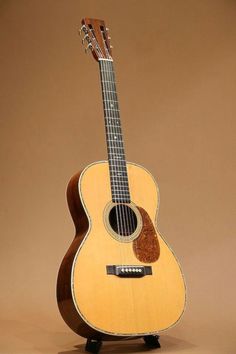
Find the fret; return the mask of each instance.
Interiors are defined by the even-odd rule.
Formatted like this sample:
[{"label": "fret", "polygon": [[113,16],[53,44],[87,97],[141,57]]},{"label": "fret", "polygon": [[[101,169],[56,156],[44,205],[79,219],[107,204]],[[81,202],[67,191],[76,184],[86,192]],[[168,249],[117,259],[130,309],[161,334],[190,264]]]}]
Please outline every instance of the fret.
[{"label": "fret", "polygon": [[124,188],[127,190],[129,190],[128,184],[124,185],[123,183],[123,186],[121,186],[120,182],[118,185],[118,183],[114,184],[112,180],[111,187],[111,188],[116,189],[118,189],[122,187]]},{"label": "fret", "polygon": [[115,128],[112,128],[109,124],[107,128],[106,126],[106,136],[107,138],[117,136],[121,139],[122,139],[122,135],[121,134],[123,133],[118,133],[121,131],[120,127],[116,127],[115,125]]},{"label": "fret", "polygon": [[[126,165],[126,160],[121,158],[122,157],[114,157],[116,158],[111,158],[110,161],[119,162],[117,163],[121,162],[124,162],[125,167]],[[109,165],[112,166],[112,164]]]},{"label": "fret", "polygon": [[120,195],[119,193],[115,193],[114,196],[112,191],[112,200],[113,198],[117,198],[122,199],[120,198],[125,199],[130,199],[130,195],[129,194],[125,195]]},{"label": "fret", "polygon": [[[119,158],[118,159],[111,156],[110,160],[109,161],[109,165],[111,162],[111,166],[113,164],[115,164],[116,167],[117,164],[121,166],[121,165],[126,167],[126,161],[123,157]],[[123,160],[124,162],[125,163],[121,163],[121,161],[119,160]]]},{"label": "fret", "polygon": [[121,199],[126,198],[130,198],[130,195],[128,194],[120,195],[122,194],[116,193],[111,194],[113,195],[113,198],[123,198]]},{"label": "fret", "polygon": [[120,197],[130,197],[129,192],[123,193],[124,192],[120,193],[115,191],[111,191],[114,192],[114,196],[118,195],[116,196]]},{"label": "fret", "polygon": [[[120,188],[120,184],[122,183],[118,182],[120,183],[118,187],[118,185],[113,186],[115,185],[111,185],[111,191],[119,190]],[[129,191],[129,187],[127,182],[127,185],[126,185],[124,190]]]},{"label": "fret", "polygon": [[101,80],[102,83],[112,83],[116,84],[116,82],[115,81],[105,80]]},{"label": "fret", "polygon": [[112,198],[112,201],[116,203],[130,203],[130,198],[122,198],[114,197],[116,198]]},{"label": "fret", "polygon": [[125,169],[125,171],[110,169],[110,172],[112,176],[112,178],[127,178],[126,171]]},{"label": "fret", "polygon": [[130,195],[121,195],[118,193],[114,193],[116,194],[112,195],[112,199],[114,200],[114,198],[125,200],[130,200]]},{"label": "fret", "polygon": [[[117,173],[127,172],[127,170],[125,166],[120,166],[112,165],[110,164],[110,172],[116,172],[114,173],[118,172]],[[112,168],[111,166],[116,167],[116,169]]]},{"label": "fret", "polygon": [[[114,142],[120,145],[113,144],[110,144],[111,147],[116,148],[116,146],[121,146],[121,144],[124,142],[120,139],[123,139],[120,137],[115,135],[114,133],[113,137],[111,134],[107,134],[107,141],[109,142],[113,142],[114,144]],[[114,137],[114,139],[108,139],[111,138]]]},{"label": "fret", "polygon": [[114,85],[110,87],[102,87],[102,94],[104,98],[115,98],[113,99],[117,100],[117,95],[115,89],[115,85]]},{"label": "fret", "polygon": [[120,155],[125,156],[125,154],[123,153],[119,153],[111,152],[108,154],[114,155],[118,155],[119,156]]},{"label": "fret", "polygon": [[112,73],[112,71],[108,70],[101,69],[100,68],[101,72],[105,72]]},{"label": "fret", "polygon": [[[105,80],[101,81],[102,83],[102,87],[103,91],[105,91],[112,87],[112,91],[116,93],[115,87],[116,89],[116,83],[113,81],[103,81]],[[109,82],[109,84],[106,84],[106,82]]]},{"label": "fret", "polygon": [[119,188],[117,188],[113,186],[112,185],[112,189],[115,191],[122,192],[129,192],[128,188],[127,187],[127,186],[123,188],[120,188],[123,186],[120,187],[119,185]]},{"label": "fret", "polygon": [[123,189],[119,188],[113,188],[112,186],[112,190],[116,192],[122,192],[120,193],[125,192],[125,193],[128,192],[129,194],[129,190],[126,188]]},{"label": "fret", "polygon": [[110,124],[112,122],[113,124],[114,122],[116,126],[117,125],[121,127],[120,121],[119,117],[106,116],[105,114],[105,123],[108,123],[110,120]]},{"label": "fret", "polygon": [[[124,151],[124,148],[122,147],[117,146],[114,148],[115,147],[111,147],[109,146],[106,148],[108,148],[108,152],[109,154],[113,152],[115,152],[113,150],[116,149],[114,150],[119,150]],[[109,150],[112,150],[111,152]]]},{"label": "fret", "polygon": [[118,101],[113,99],[106,99],[109,97],[104,97],[103,100],[103,105],[109,105],[109,108],[117,108],[118,110]]},{"label": "fret", "polygon": [[[106,113],[106,111],[111,111],[109,112],[113,113],[112,109],[119,109],[119,108],[118,104],[114,101],[108,101],[111,103],[105,102],[103,102],[103,105],[104,113]],[[119,116],[119,112],[115,113],[114,111],[114,114],[117,114],[118,118]]]},{"label": "fret", "polygon": [[116,121],[120,124],[120,122],[119,117],[105,116],[105,119],[109,120]]},{"label": "fret", "polygon": [[120,112],[120,110],[119,109],[109,108],[105,108],[105,110],[108,110],[114,112]]},{"label": "fret", "polygon": [[114,177],[112,177],[111,184],[115,186],[124,187],[128,187],[128,183],[127,185],[128,180],[120,181],[115,180]]},{"label": "fret", "polygon": [[115,198],[121,200],[119,201],[127,202],[125,201],[130,202],[127,200],[130,200],[130,195],[124,195],[114,194],[113,197],[113,201]]},{"label": "fret", "polygon": [[118,182],[119,183],[128,182],[128,180],[127,176],[116,176],[112,175],[111,178],[112,180]]},{"label": "fret", "polygon": [[122,134],[117,132],[111,131],[113,130],[108,128],[110,127],[106,128],[106,136],[107,140],[110,138],[114,138],[115,141],[122,141],[122,135],[119,134]]},{"label": "fret", "polygon": [[107,139],[107,141],[116,142],[121,143],[124,141],[117,139]]},{"label": "fret", "polygon": [[110,92],[114,93],[116,96],[116,91],[110,90],[105,89],[103,92],[105,93]]},{"label": "fret", "polygon": [[[113,127],[121,129],[121,126],[119,121],[116,122],[116,124],[111,124],[115,122],[111,119],[109,118],[108,118],[106,122],[105,127],[112,127],[113,125]],[[118,124],[119,122],[119,126]]]},{"label": "fret", "polygon": [[[113,159],[110,161],[109,160],[109,165],[110,167],[114,166],[118,168],[121,167],[126,169],[126,163],[121,163],[121,162],[119,159],[118,161]],[[124,159],[123,161],[125,161]]]},{"label": "fret", "polygon": [[120,126],[109,123],[110,124],[105,124],[105,126],[107,129],[106,128],[107,132],[109,129],[108,128],[114,129],[112,128],[116,129],[120,129]]},{"label": "fret", "polygon": [[108,123],[109,124],[105,125],[107,134],[122,134],[121,129],[121,127],[117,125],[112,124],[108,122]]},{"label": "fret", "polygon": [[122,136],[122,134],[117,132],[113,132],[113,131],[109,133],[109,135],[113,134],[115,136],[120,135],[118,136]]},{"label": "fret", "polygon": [[126,176],[126,172],[127,172],[126,168],[124,169],[120,168],[122,167],[114,169],[110,167],[110,170],[109,168],[111,175],[112,173],[112,178],[114,175],[114,177],[118,176],[119,177]]}]

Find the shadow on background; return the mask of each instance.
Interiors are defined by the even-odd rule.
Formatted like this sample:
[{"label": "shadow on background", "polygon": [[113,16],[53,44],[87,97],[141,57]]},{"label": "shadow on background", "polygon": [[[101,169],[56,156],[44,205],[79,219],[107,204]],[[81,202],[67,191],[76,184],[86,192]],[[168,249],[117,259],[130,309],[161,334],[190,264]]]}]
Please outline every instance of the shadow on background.
[{"label": "shadow on background", "polygon": [[[160,337],[161,349],[157,349],[151,350],[147,349],[142,340],[143,339],[126,341],[108,342],[104,342],[101,349],[101,353],[115,353],[120,354],[133,353],[133,354],[145,352],[156,353],[163,353],[170,353],[175,352],[179,350],[189,350],[196,346],[191,343],[175,337],[165,335]],[[84,343],[75,346],[77,349],[66,351],[61,351],[57,354],[68,354],[85,353],[85,340]]]}]

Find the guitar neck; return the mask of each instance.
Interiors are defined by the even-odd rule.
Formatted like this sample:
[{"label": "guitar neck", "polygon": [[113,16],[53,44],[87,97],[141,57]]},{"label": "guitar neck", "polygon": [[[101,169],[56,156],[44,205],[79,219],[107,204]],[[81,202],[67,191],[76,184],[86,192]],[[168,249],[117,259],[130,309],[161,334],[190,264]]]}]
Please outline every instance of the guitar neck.
[{"label": "guitar neck", "polygon": [[105,125],[107,147],[109,167],[111,188],[112,198],[113,202],[122,203],[130,203],[130,197],[128,179],[125,155],[120,116],[114,71],[113,64],[113,60],[107,59],[99,59],[100,76],[101,80],[103,102]]}]

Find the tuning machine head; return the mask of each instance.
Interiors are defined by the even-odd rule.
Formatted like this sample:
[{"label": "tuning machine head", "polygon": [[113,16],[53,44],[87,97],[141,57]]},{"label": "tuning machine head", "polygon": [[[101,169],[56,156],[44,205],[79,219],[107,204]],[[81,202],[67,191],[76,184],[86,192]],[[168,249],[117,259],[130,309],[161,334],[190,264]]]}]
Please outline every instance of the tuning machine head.
[{"label": "tuning machine head", "polygon": [[85,49],[85,50],[86,55],[88,51],[90,48],[91,50],[93,46],[92,45],[91,41],[90,41]]},{"label": "tuning machine head", "polygon": [[86,35],[87,33],[87,29],[85,25],[83,23],[82,27],[78,30],[79,35],[81,36],[82,30]]},{"label": "tuning machine head", "polygon": [[90,41],[88,33],[86,34],[85,35],[82,40],[82,43],[83,45],[86,39],[88,42]]}]

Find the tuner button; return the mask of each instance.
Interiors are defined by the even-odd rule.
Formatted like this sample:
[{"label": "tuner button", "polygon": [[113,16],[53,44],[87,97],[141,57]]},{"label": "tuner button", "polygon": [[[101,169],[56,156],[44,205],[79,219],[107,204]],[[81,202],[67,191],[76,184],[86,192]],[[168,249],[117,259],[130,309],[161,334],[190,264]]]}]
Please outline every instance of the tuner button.
[{"label": "tuner button", "polygon": [[80,28],[79,33],[80,36],[81,34],[81,32],[84,31],[85,33],[86,29],[86,26],[84,25]]},{"label": "tuner button", "polygon": [[109,31],[109,28],[106,27],[106,31]]},{"label": "tuner button", "polygon": [[92,48],[92,44],[90,42],[87,47],[85,48],[85,52],[86,54],[88,50]]},{"label": "tuner button", "polygon": [[82,40],[82,44],[84,44],[84,41],[87,40],[88,40],[89,36],[87,33],[83,38]]}]

